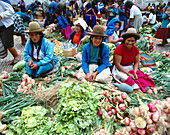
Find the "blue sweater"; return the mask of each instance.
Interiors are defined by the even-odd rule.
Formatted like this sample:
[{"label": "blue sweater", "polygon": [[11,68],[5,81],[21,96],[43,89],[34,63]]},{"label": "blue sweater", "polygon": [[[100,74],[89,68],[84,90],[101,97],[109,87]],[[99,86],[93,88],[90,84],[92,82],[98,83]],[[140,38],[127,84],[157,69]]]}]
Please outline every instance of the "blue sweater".
[{"label": "blue sweater", "polygon": [[167,26],[170,22],[169,18],[168,20],[168,16],[165,12],[162,17],[163,21],[162,20],[161,28],[167,28]]},{"label": "blue sweater", "polygon": [[[90,43],[86,44],[83,48],[82,59],[82,67],[85,74],[88,73],[89,73],[89,68],[90,54],[90,44],[92,43]],[[99,73],[103,71],[105,69],[112,66],[111,65],[109,62],[109,50],[107,46],[108,45],[103,44],[102,57],[102,64],[96,69],[98,72]]]},{"label": "blue sweater", "polygon": [[[44,38],[42,40],[41,50],[45,57],[41,60],[38,62],[38,66],[45,65],[48,63],[53,62],[53,65],[55,65],[57,61],[56,55],[55,55],[54,51],[54,47],[53,45],[48,39]],[[31,53],[32,49],[30,42],[30,39],[29,39],[26,44],[24,52],[24,60],[27,62],[29,62],[30,59],[34,59],[31,57]]]},{"label": "blue sweater", "polygon": [[120,21],[127,21],[126,14],[125,13],[125,9],[122,7],[124,7],[124,3],[123,3],[120,5],[119,16]]},{"label": "blue sweater", "polygon": [[58,7],[58,6],[56,2],[54,1],[52,1],[49,5],[49,15],[53,15],[54,14],[54,10],[59,8]]}]

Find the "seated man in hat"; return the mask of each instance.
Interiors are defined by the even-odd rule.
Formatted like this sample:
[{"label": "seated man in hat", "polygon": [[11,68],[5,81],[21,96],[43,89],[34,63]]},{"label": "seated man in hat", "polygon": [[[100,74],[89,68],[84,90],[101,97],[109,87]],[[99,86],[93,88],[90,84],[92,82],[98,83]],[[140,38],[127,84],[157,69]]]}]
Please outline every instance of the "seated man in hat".
[{"label": "seated man in hat", "polygon": [[55,64],[56,64],[57,60],[56,56],[54,52],[54,47],[48,39],[44,38],[44,36],[42,32],[45,29],[41,29],[39,24],[36,22],[33,22],[29,23],[29,29],[24,32],[28,33],[30,35],[30,39],[28,39],[25,47],[24,54],[24,60],[26,61],[26,65],[27,73],[28,74],[33,77],[37,77],[44,76],[45,74],[53,69]]},{"label": "seated man in hat", "polygon": [[90,38],[90,42],[84,46],[82,56],[82,66],[76,75],[78,79],[84,82],[87,81],[91,82],[95,81],[103,83],[111,83],[113,78],[110,70],[111,65],[109,62],[109,50],[107,46],[103,43],[102,42],[104,37],[108,36],[104,34],[104,27],[100,25],[95,25],[93,29],[93,32],[89,32]]}]

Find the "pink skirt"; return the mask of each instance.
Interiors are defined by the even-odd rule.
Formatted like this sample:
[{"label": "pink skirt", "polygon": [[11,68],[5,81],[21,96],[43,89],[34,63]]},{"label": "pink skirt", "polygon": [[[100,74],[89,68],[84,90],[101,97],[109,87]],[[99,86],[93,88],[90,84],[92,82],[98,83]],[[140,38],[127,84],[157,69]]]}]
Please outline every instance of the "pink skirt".
[{"label": "pink skirt", "polygon": [[70,26],[67,26],[64,31],[62,28],[61,31],[62,35],[66,37],[67,40],[72,32],[72,30]]}]

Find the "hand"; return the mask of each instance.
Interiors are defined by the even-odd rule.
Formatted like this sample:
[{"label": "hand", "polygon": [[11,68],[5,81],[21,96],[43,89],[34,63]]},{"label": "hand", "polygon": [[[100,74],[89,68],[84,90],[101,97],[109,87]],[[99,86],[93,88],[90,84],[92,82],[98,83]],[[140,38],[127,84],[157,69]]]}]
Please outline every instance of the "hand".
[{"label": "hand", "polygon": [[64,42],[67,43],[70,41],[68,40],[66,41]]},{"label": "hand", "polygon": [[98,71],[96,71],[96,72],[92,74],[92,81],[94,81],[95,80],[98,73]]},{"label": "hand", "polygon": [[133,77],[131,78],[135,80],[135,78],[132,74],[128,73],[127,75],[131,77]]},{"label": "hand", "polygon": [[2,18],[0,15],[0,22]]},{"label": "hand", "polygon": [[91,81],[92,79],[91,75],[88,73],[87,73],[85,78],[87,81]]},{"label": "hand", "polygon": [[136,81],[138,78],[137,74],[136,73],[135,71],[134,77]]},{"label": "hand", "polygon": [[122,42],[123,40],[123,38],[119,38],[119,42]]},{"label": "hand", "polygon": [[28,65],[30,68],[33,64],[33,60],[31,58],[28,63]]},{"label": "hand", "polygon": [[31,67],[31,69],[37,69],[38,68],[38,64],[36,63],[37,64],[33,64]]}]

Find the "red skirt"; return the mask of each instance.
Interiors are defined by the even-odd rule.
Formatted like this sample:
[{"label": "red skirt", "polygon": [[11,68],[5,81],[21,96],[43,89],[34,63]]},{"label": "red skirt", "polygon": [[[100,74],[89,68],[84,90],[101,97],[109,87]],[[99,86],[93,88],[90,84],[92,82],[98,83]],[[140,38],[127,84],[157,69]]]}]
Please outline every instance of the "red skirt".
[{"label": "red skirt", "polygon": [[170,28],[158,28],[157,32],[156,33],[155,38],[161,39],[165,39],[170,38]]}]

